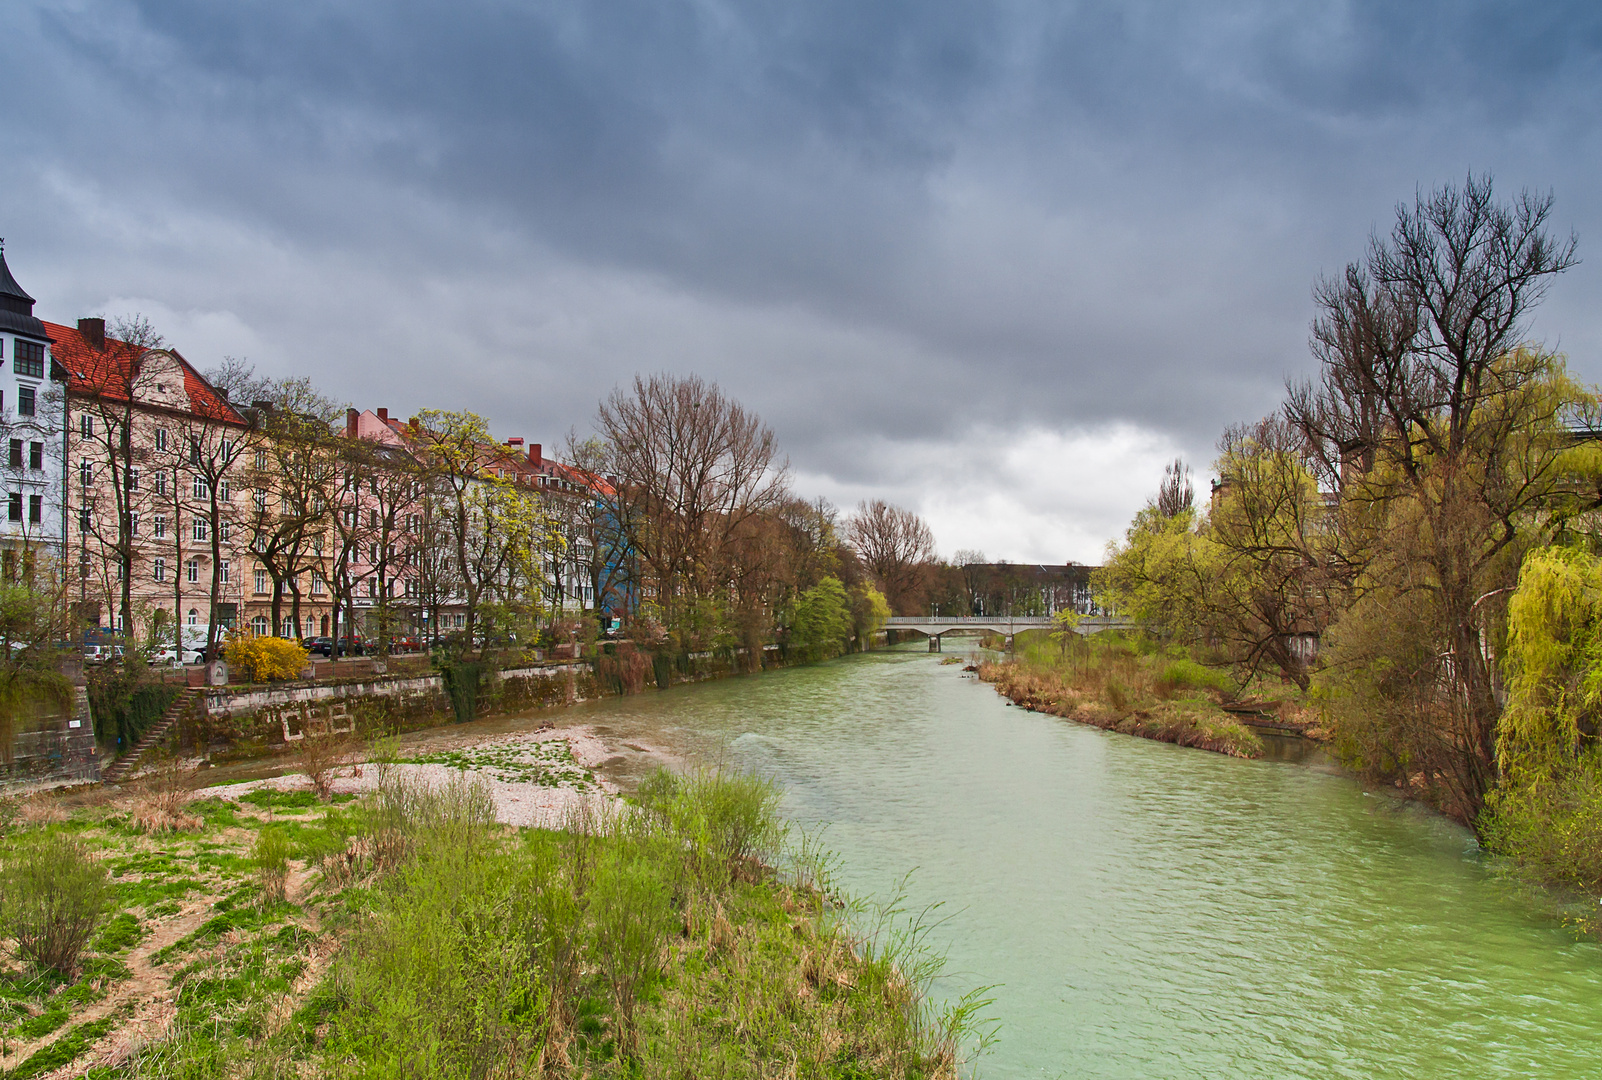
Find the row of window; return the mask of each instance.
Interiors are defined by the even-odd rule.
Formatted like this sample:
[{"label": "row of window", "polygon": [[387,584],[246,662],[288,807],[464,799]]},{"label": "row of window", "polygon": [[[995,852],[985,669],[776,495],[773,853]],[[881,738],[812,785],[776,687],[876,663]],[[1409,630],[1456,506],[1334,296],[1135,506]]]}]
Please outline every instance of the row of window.
[{"label": "row of window", "polygon": [[[210,524],[207,518],[197,517],[192,519],[191,538],[195,541],[210,541]],[[167,519],[165,515],[152,515],[152,537],[159,540],[167,537]],[[82,534],[90,533],[93,526],[93,516],[90,508],[84,507],[79,509],[79,529]],[[140,513],[132,512],[128,515],[130,535],[137,538],[140,534]],[[224,518],[218,524],[218,538],[225,542],[231,539],[231,522]],[[40,496],[32,496],[36,501]]]},{"label": "row of window", "polygon": [[[210,479],[201,475],[193,475],[191,485],[192,498],[202,500],[209,498],[211,490]],[[94,463],[83,458],[79,464],[79,477],[81,488],[88,489],[94,482]],[[125,483],[129,491],[141,491],[141,470],[135,466],[129,466],[125,473]],[[230,478],[224,477],[219,481],[218,492],[220,501],[227,502],[232,501],[232,487]],[[157,471],[153,479],[153,492],[159,496],[165,496],[167,492],[165,471]],[[19,461],[20,440],[12,440],[12,462]],[[42,444],[35,443],[34,460],[42,461]]]},{"label": "row of window", "polygon": [[[37,441],[26,443],[26,467],[35,470],[42,470],[43,464],[44,443]],[[13,469],[24,469],[25,453],[25,445],[22,439],[9,439],[9,467]]]},{"label": "row of window", "polygon": [[[8,497],[8,521],[13,522],[23,522],[24,495],[20,492],[9,492]],[[27,505],[28,521],[33,524],[40,524],[42,520],[42,495],[38,494],[27,495]]]}]

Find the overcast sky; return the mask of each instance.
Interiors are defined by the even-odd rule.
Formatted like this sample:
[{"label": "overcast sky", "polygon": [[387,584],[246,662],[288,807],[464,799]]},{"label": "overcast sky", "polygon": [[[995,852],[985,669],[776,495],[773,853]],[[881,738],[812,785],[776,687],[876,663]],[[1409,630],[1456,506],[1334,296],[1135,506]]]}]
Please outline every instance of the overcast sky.
[{"label": "overcast sky", "polygon": [[1559,231],[1577,230],[1583,263],[1554,286],[1532,329],[1588,381],[1602,380],[1602,193],[1598,179],[1602,5],[1474,2],[1212,3],[689,0],[366,2],[362,0],[8,0],[0,6],[0,229],[10,266],[48,320],[143,312],[199,367],[243,355],[269,375],[306,375],[357,407],[476,409],[502,434],[556,445],[571,426],[587,431],[601,396],[639,371],[699,372],[757,410],[779,435],[800,492],[848,506],[877,495],[928,517],[943,555],[978,547],[995,559],[1094,562],[1156,485],[1167,457],[1185,454],[1204,488],[1219,431],[1274,409],[1286,379],[1307,375],[1311,284],[1349,262],[1414,192],[1490,170],[1501,193],[1551,189]]}]

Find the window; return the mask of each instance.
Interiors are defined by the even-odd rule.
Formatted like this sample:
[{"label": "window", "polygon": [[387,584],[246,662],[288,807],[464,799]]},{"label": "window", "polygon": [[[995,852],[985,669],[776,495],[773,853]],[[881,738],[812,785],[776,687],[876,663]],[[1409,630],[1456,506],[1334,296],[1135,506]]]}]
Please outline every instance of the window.
[{"label": "window", "polygon": [[313,536],[313,541],[314,553],[318,556],[324,555],[324,536],[320,533]]},{"label": "window", "polygon": [[185,566],[186,579],[189,584],[198,583],[199,579],[199,560],[194,557],[186,561]]},{"label": "window", "polygon": [[311,593],[314,595],[322,595],[325,590],[325,583],[321,574],[315,571],[311,574]]},{"label": "window", "polygon": [[370,578],[367,581],[367,590],[369,598],[378,596],[378,584],[376,578]]},{"label": "window", "polygon": [[[254,591],[259,594],[268,592],[268,576],[265,570],[257,568],[254,572]],[[265,629],[261,632],[265,633]]]},{"label": "window", "polygon": [[87,460],[81,460],[79,468],[80,478],[80,486],[86,489],[92,484],[93,476],[93,470],[92,463]]},{"label": "window", "polygon": [[265,511],[267,506],[267,493],[265,489],[257,487],[254,491],[254,502],[255,506],[258,511]]},{"label": "window", "polygon": [[29,466],[31,469],[38,470],[43,468],[43,456],[44,444],[41,442],[31,442],[29,448]]},{"label": "window", "polygon": [[156,450],[162,452],[166,451],[168,444],[168,437],[166,429],[162,428],[157,428],[154,434],[154,445]]},{"label": "window", "polygon": [[201,444],[198,438],[191,437],[190,442],[190,463],[196,466],[200,465],[202,460]]},{"label": "window", "polygon": [[420,529],[421,520],[419,515],[412,514],[407,516],[407,530],[414,533]]},{"label": "window", "polygon": [[231,536],[231,520],[224,518],[218,522],[218,535],[220,540],[225,542],[230,540]]},{"label": "window", "polygon": [[405,595],[410,598],[414,598],[418,596],[417,580],[408,578],[405,582]]},{"label": "window", "polygon": [[88,579],[90,575],[90,557],[87,552],[81,552],[79,558],[79,564],[80,578],[84,579]]},{"label": "window", "polygon": [[192,523],[192,538],[196,541],[205,541],[209,540],[209,524],[207,519],[203,517],[195,517]]},{"label": "window", "polygon": [[456,628],[461,629],[465,628],[465,614],[458,613],[454,617],[454,623]]},{"label": "window", "polygon": [[220,582],[225,584],[230,581],[231,564],[229,560],[222,560],[219,569],[219,578]]},{"label": "window", "polygon": [[21,492],[10,492],[8,499],[8,520],[20,523],[23,519],[23,497]]},{"label": "window", "polygon": [[18,414],[24,416],[34,416],[36,412],[36,392],[34,387],[19,387],[18,394]]},{"label": "window", "polygon": [[37,494],[29,495],[29,523],[38,524],[42,523],[42,495]]},{"label": "window", "polygon": [[370,557],[369,562],[376,565],[379,561],[379,546],[376,542],[370,545]]},{"label": "window", "polygon": [[187,626],[194,627],[198,626],[198,609],[191,608],[187,615]]},{"label": "window", "polygon": [[23,467],[23,440],[19,439],[11,439],[9,448],[10,452],[9,464],[11,468],[20,469]]},{"label": "window", "polygon": [[155,539],[164,539],[166,535],[166,520],[164,515],[157,514],[153,516],[152,529],[152,534]]},{"label": "window", "polygon": [[157,582],[165,582],[166,561],[164,557],[156,557],[153,561],[153,579]]},{"label": "window", "polygon": [[222,463],[226,463],[231,459],[232,451],[232,441],[225,439],[220,441],[220,455]]},{"label": "window", "polygon": [[14,351],[14,371],[20,377],[44,378],[44,345],[37,343],[16,339]]},{"label": "window", "polygon": [[220,499],[225,502],[231,501],[231,480],[228,476],[220,479],[219,490]]},{"label": "window", "polygon": [[157,496],[165,496],[167,491],[166,476],[164,472],[158,471],[154,477],[154,491]]},{"label": "window", "polygon": [[209,482],[205,476],[199,475],[194,475],[192,482],[192,488],[193,498],[199,500],[209,498],[210,490]]},{"label": "window", "polygon": [[130,536],[137,536],[139,528],[139,514],[136,512],[130,512],[129,516],[130,528]]},{"label": "window", "polygon": [[140,482],[139,469],[131,465],[127,470],[127,477],[128,487],[130,491],[138,491]]},{"label": "window", "polygon": [[265,471],[268,467],[268,455],[266,451],[262,450],[257,450],[255,457],[255,469]]},{"label": "window", "polygon": [[79,514],[79,521],[80,533],[86,534],[90,531],[91,523],[91,512],[89,507],[81,507]]},{"label": "window", "polygon": [[375,509],[371,509],[369,515],[369,527],[376,528],[379,526],[379,512]]}]

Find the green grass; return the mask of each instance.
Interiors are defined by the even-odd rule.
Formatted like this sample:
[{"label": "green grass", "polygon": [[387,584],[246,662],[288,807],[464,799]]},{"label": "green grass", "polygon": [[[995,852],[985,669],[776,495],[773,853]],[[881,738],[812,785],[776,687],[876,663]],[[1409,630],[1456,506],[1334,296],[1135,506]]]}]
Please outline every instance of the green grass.
[{"label": "green grass", "polygon": [[116,1026],[120,1018],[114,1014],[93,1022],[77,1026],[61,1037],[36,1051],[15,1068],[5,1074],[6,1080],[29,1080],[69,1064],[86,1051],[93,1043],[107,1034]]},{"label": "green grass", "polygon": [[497,781],[551,787],[565,786],[581,790],[598,790],[593,773],[575,761],[567,741],[559,739],[530,742],[502,743],[456,751],[447,751],[399,760],[413,764],[440,764],[466,771],[481,771]]},{"label": "green grass", "polygon": [[264,809],[284,810],[289,809],[310,809],[319,805],[316,795],[310,790],[284,792],[269,788],[260,788],[241,797],[239,801]]}]

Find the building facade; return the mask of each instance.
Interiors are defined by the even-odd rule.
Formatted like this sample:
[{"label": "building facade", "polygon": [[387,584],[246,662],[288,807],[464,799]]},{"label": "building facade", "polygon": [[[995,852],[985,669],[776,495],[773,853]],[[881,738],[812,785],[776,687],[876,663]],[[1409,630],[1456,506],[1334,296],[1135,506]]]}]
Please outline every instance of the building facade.
[{"label": "building facade", "polygon": [[65,397],[61,384],[62,370],[54,360],[50,334],[45,324],[33,315],[34,300],[13,278],[0,244],[0,424],[4,447],[0,470],[4,485],[5,513],[0,519],[0,572],[11,581],[42,553],[60,556],[67,523],[63,503],[63,454]]}]

